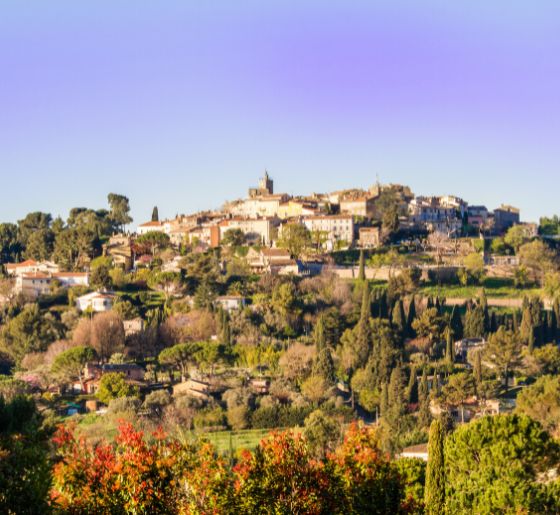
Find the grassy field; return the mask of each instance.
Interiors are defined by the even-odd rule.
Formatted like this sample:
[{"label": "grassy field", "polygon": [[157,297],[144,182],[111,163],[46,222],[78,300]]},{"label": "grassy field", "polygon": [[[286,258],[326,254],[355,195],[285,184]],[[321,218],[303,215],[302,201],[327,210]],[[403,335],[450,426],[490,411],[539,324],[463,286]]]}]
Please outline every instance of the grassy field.
[{"label": "grassy field", "polygon": [[450,298],[476,298],[479,294],[482,288],[484,288],[487,298],[523,298],[524,296],[539,295],[542,293],[540,289],[534,288],[516,288],[512,279],[486,278],[481,285],[466,286],[456,285],[433,285],[425,286],[420,289],[419,293],[425,296],[436,296]]},{"label": "grassy field", "polygon": [[234,453],[243,449],[251,450],[256,448],[261,440],[267,436],[273,430],[263,429],[250,429],[252,430],[226,431],[203,433],[199,433],[195,432],[194,435],[206,439],[213,444],[219,453],[228,453],[231,449]]}]

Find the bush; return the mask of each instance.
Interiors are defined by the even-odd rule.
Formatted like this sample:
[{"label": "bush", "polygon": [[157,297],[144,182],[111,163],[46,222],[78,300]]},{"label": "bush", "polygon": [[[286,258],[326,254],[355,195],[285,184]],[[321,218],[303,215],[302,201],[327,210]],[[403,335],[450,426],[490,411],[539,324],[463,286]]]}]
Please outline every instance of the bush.
[{"label": "bush", "polygon": [[194,416],[193,421],[195,429],[218,430],[225,429],[226,421],[224,411],[219,407],[212,408],[208,407],[201,410]]},{"label": "bush", "polygon": [[280,428],[286,428],[290,427],[303,426],[306,418],[312,411],[312,407],[280,406],[281,407],[272,406],[270,407],[259,407],[252,415],[251,420],[253,428],[257,429]]}]

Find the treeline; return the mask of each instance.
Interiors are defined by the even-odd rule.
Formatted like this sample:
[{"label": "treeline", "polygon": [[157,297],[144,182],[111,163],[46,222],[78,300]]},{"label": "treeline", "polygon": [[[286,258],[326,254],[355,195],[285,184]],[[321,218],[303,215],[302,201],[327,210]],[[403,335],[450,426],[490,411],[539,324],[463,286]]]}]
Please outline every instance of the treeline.
[{"label": "treeline", "polygon": [[129,200],[126,196],[110,193],[108,197],[109,209],[101,209],[95,210],[83,207],[72,208],[66,221],[59,217],[54,219],[50,213],[36,212],[30,213],[16,223],[0,223],[0,263],[18,262],[23,259],[46,260],[52,259],[63,268],[71,270],[87,264],[93,258],[100,255],[102,242],[116,232],[122,231],[125,225],[131,223]]}]

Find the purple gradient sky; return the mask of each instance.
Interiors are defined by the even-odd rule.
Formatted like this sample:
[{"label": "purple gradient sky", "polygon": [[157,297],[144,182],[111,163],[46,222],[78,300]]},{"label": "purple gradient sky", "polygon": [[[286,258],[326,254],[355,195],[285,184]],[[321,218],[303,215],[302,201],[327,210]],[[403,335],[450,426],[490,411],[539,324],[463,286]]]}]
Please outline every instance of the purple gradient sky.
[{"label": "purple gradient sky", "polygon": [[486,203],[490,209],[505,201],[520,206],[525,220],[556,212],[560,177],[560,3],[550,1],[530,2],[368,1],[278,1],[212,2],[115,0],[90,2],[29,0],[3,2],[0,11],[0,177],[3,191],[0,220],[13,221],[36,209],[63,215],[73,206],[103,207],[110,190],[129,195],[136,223],[146,220],[157,203],[162,217],[221,205],[224,200],[242,196],[267,166],[279,190],[297,194],[373,184],[378,173],[382,181],[409,183],[417,194],[459,194],[472,203]]}]

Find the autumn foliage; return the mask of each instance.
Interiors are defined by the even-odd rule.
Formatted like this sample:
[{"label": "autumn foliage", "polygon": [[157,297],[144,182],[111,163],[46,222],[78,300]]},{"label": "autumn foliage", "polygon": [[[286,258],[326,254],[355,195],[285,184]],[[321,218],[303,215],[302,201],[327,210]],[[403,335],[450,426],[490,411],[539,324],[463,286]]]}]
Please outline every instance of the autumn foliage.
[{"label": "autumn foliage", "polygon": [[115,442],[92,445],[75,436],[73,428],[60,427],[55,437],[59,458],[53,473],[52,506],[63,513],[201,514],[205,515],[266,513],[271,514],[316,514],[404,513],[407,506],[399,476],[386,457],[381,453],[373,430],[355,424],[350,427],[342,444],[323,460],[313,459],[303,436],[290,432],[270,434],[254,452],[244,451],[233,466],[217,455],[212,446],[206,443],[198,445],[181,443],[158,432],[147,437],[129,424],[122,424]]}]

